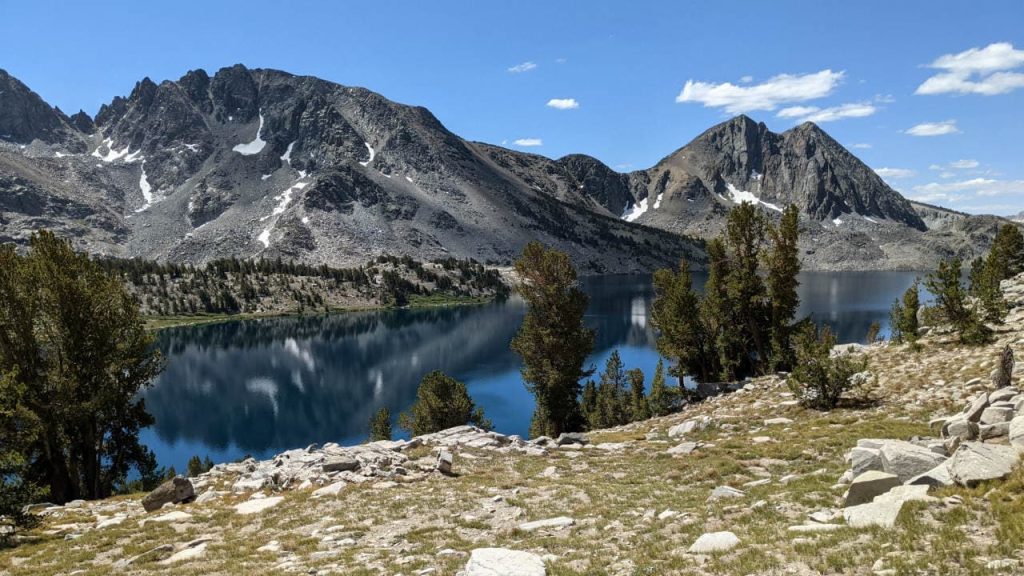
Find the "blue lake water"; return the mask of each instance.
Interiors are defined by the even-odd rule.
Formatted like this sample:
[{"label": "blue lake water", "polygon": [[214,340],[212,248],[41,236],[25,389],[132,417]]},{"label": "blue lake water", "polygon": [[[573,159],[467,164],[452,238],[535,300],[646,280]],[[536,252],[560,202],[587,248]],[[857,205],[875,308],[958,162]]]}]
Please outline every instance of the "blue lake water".
[{"label": "blue lake water", "polygon": [[[323,442],[356,443],[364,439],[371,414],[386,405],[395,418],[413,402],[420,377],[432,370],[441,370],[466,383],[476,403],[481,405],[499,432],[526,435],[534,402],[520,380],[518,357],[508,348],[526,310],[523,302],[516,299],[477,306],[344,313],[321,317],[250,320],[161,330],[157,342],[167,359],[167,369],[143,396],[157,423],[142,433],[142,441],[155,451],[160,464],[182,471],[190,455],[210,456],[215,462],[234,461],[248,454],[262,459],[284,450]],[[912,284],[916,274],[903,272],[811,272],[800,275],[801,316],[810,315],[818,322],[830,324],[841,342],[862,341],[871,323],[878,320],[888,332],[888,312],[892,302]],[[658,359],[648,313],[654,296],[649,276],[603,276],[587,278],[581,283],[591,300],[585,322],[597,330],[595,351],[589,362],[600,370],[611,351],[617,348],[627,368],[641,367],[649,381]],[[697,274],[694,284],[700,289],[705,278]]]}]

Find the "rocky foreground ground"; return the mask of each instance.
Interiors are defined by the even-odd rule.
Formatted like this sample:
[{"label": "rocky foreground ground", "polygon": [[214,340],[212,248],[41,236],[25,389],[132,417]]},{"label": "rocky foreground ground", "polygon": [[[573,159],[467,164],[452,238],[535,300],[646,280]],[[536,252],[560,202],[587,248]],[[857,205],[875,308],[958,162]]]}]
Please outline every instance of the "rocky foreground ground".
[{"label": "rocky foreground ground", "polygon": [[1024,398],[1015,387],[994,389],[990,376],[1005,345],[1020,353],[1024,343],[1024,278],[1005,284],[1012,311],[991,345],[967,349],[941,328],[929,331],[919,351],[897,345],[877,345],[846,351],[866,354],[873,379],[869,402],[824,413],[799,407],[781,376],[760,378],[673,415],[577,437],[529,441],[465,427],[411,440],[346,448],[330,444],[297,449],[268,460],[218,465],[209,473],[144,500],[142,495],[42,509],[43,525],[0,553],[0,574],[261,574],[266,573],[443,575],[704,574],[1024,574],[1024,476],[1014,444],[1024,443]]}]

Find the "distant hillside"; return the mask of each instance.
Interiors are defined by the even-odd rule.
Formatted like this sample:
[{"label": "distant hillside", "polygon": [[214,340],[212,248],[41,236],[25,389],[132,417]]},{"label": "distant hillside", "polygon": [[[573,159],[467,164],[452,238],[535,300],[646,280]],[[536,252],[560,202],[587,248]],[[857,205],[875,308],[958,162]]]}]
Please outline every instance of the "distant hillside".
[{"label": "distant hillside", "polygon": [[422,304],[462,302],[506,297],[510,290],[498,271],[470,261],[451,258],[423,264],[410,258],[382,256],[361,267],[345,269],[263,260],[224,259],[197,266],[137,260],[103,259],[104,266],[122,276],[131,292],[138,298],[144,316],[165,316],[232,315],[236,314],[265,315],[288,313],[318,313],[347,309],[401,306]]}]

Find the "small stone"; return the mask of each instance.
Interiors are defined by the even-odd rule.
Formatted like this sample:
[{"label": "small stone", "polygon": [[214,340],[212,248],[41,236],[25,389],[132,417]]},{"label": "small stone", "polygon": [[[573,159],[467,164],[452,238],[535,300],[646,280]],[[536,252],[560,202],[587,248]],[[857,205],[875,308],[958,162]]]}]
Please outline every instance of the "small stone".
[{"label": "small stone", "polygon": [[439,452],[436,464],[436,470],[445,475],[452,475],[452,470],[454,457],[452,453],[448,451],[443,450]]},{"label": "small stone", "polygon": [[773,425],[787,425],[793,423],[793,420],[783,417],[773,418],[764,420],[764,425],[768,426]]}]

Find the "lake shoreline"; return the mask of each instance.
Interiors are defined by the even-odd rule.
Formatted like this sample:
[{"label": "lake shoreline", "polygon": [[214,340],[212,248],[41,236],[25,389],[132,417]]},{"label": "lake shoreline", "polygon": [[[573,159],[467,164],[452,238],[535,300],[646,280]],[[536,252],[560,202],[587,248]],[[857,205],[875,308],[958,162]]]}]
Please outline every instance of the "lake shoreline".
[{"label": "lake shoreline", "polygon": [[315,313],[304,313],[293,309],[262,313],[212,314],[166,316],[156,315],[142,316],[147,331],[156,331],[172,328],[239,321],[278,318],[312,318],[356,312],[412,309],[410,310],[460,306],[472,306],[490,303],[498,300],[497,296],[479,297],[417,296],[406,306],[389,306],[377,304],[369,304],[362,306],[338,307]]}]

